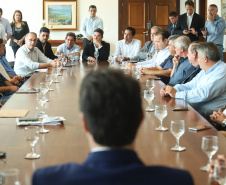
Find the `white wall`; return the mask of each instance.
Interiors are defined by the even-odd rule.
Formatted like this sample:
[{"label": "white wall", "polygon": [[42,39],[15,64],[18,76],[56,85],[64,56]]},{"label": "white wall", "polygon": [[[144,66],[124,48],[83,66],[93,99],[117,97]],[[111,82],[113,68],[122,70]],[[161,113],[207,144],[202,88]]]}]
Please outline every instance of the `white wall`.
[{"label": "white wall", "polygon": [[[103,19],[104,25],[104,40],[111,44],[111,52],[114,52],[116,43],[118,39],[118,0],[77,0],[78,8],[77,6],[78,14],[77,12],[78,20],[78,28],[80,28],[83,18],[89,15],[88,10],[89,5],[93,4],[97,6],[97,15]],[[3,10],[3,17],[7,18],[11,22],[14,10],[18,9],[22,11],[23,15],[23,20],[27,21],[29,26],[30,30],[34,32],[39,33],[40,28],[42,27],[43,13],[43,0],[0,0],[1,2],[4,1],[0,6]],[[63,31],[52,31],[50,35],[51,39],[56,40],[63,40],[67,32]],[[7,58],[9,61],[14,60],[13,55],[11,48],[7,44]],[[80,33],[78,29],[75,33],[76,34]]]}]

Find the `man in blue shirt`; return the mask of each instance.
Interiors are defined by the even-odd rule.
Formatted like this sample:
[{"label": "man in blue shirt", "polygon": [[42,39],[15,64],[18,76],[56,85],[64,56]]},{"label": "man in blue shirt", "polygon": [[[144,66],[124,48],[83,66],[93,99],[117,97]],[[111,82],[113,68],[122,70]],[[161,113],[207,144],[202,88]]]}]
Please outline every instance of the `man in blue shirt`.
[{"label": "man in blue shirt", "polygon": [[215,4],[211,4],[208,9],[208,13],[207,17],[208,19],[205,24],[205,30],[202,31],[202,33],[207,39],[207,41],[211,41],[215,43],[217,46],[220,52],[220,57],[223,62],[223,44],[225,29],[226,27],[225,20],[217,14],[218,12],[218,8]]},{"label": "man in blue shirt", "polygon": [[217,110],[221,108],[225,104],[226,100],[226,64],[220,60],[220,54],[218,49],[216,45],[212,42],[206,42],[200,44],[197,49],[198,55],[198,61],[201,69],[203,70],[195,77],[189,82],[185,84],[179,84],[173,87],[169,86],[162,88],[160,91],[161,96],[170,96],[174,98],[178,98],[186,100],[187,102],[201,114],[204,114],[208,110]]},{"label": "man in blue shirt", "polygon": [[7,34],[7,40],[9,40],[12,35],[12,29],[8,20],[7,19],[2,17],[3,12],[1,8],[0,9],[0,24],[2,24],[3,25],[5,29],[5,33]]}]

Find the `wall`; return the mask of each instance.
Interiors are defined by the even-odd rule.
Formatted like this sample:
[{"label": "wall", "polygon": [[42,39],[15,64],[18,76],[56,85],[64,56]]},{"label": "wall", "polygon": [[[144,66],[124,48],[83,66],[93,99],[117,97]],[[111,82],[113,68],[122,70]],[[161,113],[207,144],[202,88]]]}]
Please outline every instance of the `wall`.
[{"label": "wall", "polygon": [[[77,11],[78,21],[78,28],[80,28],[83,18],[89,15],[88,10],[89,5],[93,4],[97,6],[97,15],[103,19],[104,25],[104,40],[111,44],[111,52],[113,53],[115,49],[115,45],[118,39],[118,0],[77,0],[77,4],[78,4],[77,8],[78,12]],[[27,21],[29,26],[31,32],[32,31],[38,33],[42,25],[43,13],[43,0],[0,0],[5,2],[0,5],[3,10],[3,17],[7,18],[11,22],[14,10],[18,9],[22,11],[23,15],[23,20]],[[59,40],[64,39],[67,32],[63,31],[52,31],[50,35],[51,39],[55,40]],[[7,42],[7,59],[10,61],[14,60],[13,55],[11,48]],[[80,33],[78,29],[75,33],[76,34]]]}]

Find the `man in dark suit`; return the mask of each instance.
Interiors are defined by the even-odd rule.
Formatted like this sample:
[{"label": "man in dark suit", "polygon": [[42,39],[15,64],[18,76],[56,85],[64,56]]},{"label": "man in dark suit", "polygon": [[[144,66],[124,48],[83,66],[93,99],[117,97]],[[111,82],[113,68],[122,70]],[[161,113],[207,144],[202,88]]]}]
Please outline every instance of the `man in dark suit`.
[{"label": "man in dark suit", "polygon": [[179,16],[177,22],[174,34],[183,35],[185,35],[189,37],[191,41],[191,42],[199,40],[199,36],[202,36],[201,29],[204,28],[204,19],[199,15],[194,12],[194,2],[190,0],[189,0],[185,2],[186,13]]},{"label": "man in dark suit", "polygon": [[50,32],[48,28],[44,27],[43,26],[40,30],[39,37],[37,41],[36,47],[48,58],[52,59],[53,60],[57,58],[58,58],[58,57],[54,55],[52,50],[51,45],[48,41]]},{"label": "man in dark suit", "polygon": [[110,53],[110,44],[104,41],[102,41],[104,32],[103,31],[102,29],[98,28],[95,30],[94,31],[93,42],[89,43],[87,43],[85,48],[84,49],[83,53],[82,58],[84,61],[89,61],[93,63],[97,62],[96,61],[96,58],[94,56],[94,52],[98,52],[99,53],[98,60],[104,61],[108,60],[108,57]]},{"label": "man in dark suit", "polygon": [[138,82],[131,77],[118,70],[103,69],[101,70],[93,71],[86,76],[83,81],[80,90],[80,109],[82,113],[81,117],[84,130],[86,133],[90,145],[91,151],[85,162],[81,165],[73,163],[66,164],[40,169],[35,172],[32,181],[32,185],[45,185],[49,184],[60,185],[72,185],[76,184],[81,185],[117,185],[121,184],[132,185],[145,185],[149,184],[156,185],[193,185],[193,179],[187,171],[159,166],[145,166],[139,158],[134,150],[136,134],[144,116],[141,103],[140,88]]},{"label": "man in dark suit", "polygon": [[176,25],[178,18],[177,12],[173,11],[169,13],[169,18],[170,22],[167,26],[166,30],[171,34],[169,35],[173,35],[176,27]]}]

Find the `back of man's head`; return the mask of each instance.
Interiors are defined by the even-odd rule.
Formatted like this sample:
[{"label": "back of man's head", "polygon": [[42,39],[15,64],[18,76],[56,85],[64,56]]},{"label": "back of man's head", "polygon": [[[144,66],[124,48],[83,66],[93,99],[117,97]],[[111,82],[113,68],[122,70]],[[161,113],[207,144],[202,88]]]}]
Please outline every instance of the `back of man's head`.
[{"label": "back of man's head", "polygon": [[175,43],[176,47],[180,48],[183,47],[185,51],[188,51],[189,46],[191,43],[191,39],[190,41],[189,37],[185,36],[182,36],[178,37],[175,41]]},{"label": "back of man's head", "polygon": [[142,112],[140,92],[140,88],[138,82],[130,77],[117,70],[98,70],[89,73],[84,79],[81,86],[80,93],[80,110],[84,115],[89,131],[93,137],[96,143],[106,146],[113,147],[120,147],[133,143],[138,128],[142,119]]},{"label": "back of man's head", "polygon": [[177,17],[178,16],[177,12],[173,11],[169,13],[168,16],[171,17]]},{"label": "back of man's head", "polygon": [[212,42],[202,42],[204,43],[199,43],[201,44],[197,47],[197,51],[198,53],[202,58],[207,57],[210,61],[214,62],[218,62],[220,59],[220,53],[218,48],[216,44]]}]

